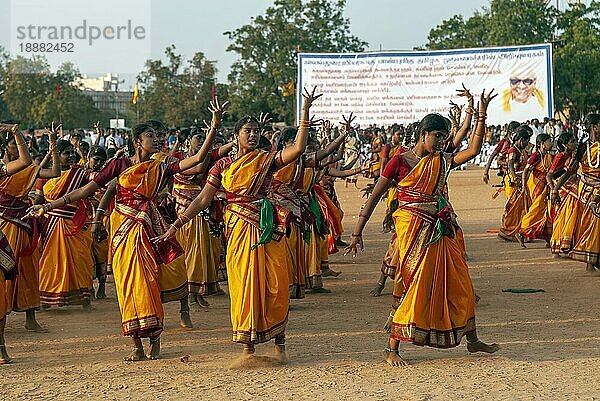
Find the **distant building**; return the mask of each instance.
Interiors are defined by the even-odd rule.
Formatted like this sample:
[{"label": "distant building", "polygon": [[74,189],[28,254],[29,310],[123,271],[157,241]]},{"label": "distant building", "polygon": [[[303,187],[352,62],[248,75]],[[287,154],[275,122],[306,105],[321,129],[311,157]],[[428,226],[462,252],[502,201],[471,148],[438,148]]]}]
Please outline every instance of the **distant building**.
[{"label": "distant building", "polygon": [[119,85],[125,81],[119,81],[119,75],[108,73],[104,76],[93,78],[87,77],[85,75],[77,80],[76,84],[80,86],[84,93],[92,98],[96,107],[102,111],[115,113],[115,117],[124,116],[127,111],[128,106],[131,102],[133,97],[133,91],[125,91],[119,90]]}]

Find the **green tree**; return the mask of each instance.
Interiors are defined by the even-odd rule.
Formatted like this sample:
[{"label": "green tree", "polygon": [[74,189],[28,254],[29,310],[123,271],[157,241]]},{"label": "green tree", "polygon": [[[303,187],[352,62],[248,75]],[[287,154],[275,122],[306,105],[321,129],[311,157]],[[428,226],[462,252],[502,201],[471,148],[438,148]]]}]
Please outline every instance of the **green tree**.
[{"label": "green tree", "polygon": [[555,97],[558,110],[568,109],[573,117],[580,117],[588,112],[597,111],[600,104],[600,2],[594,0],[587,6],[583,4],[575,4],[565,10],[559,15],[558,24],[560,35],[555,47]]},{"label": "green tree", "polygon": [[463,15],[455,15],[449,19],[444,21],[439,25],[431,30],[428,36],[428,41],[426,48],[433,50],[437,50],[478,47],[482,47],[487,45],[486,37],[487,31],[486,27],[489,23],[489,15],[478,11],[474,15],[465,21]]},{"label": "green tree", "polygon": [[363,51],[367,43],[350,34],[350,21],[344,17],[345,0],[275,0],[274,5],[268,8],[264,14],[253,18],[250,23],[225,34],[232,42],[227,50],[239,54],[239,60],[233,64],[232,69],[228,77],[230,84],[230,100],[232,104],[232,113],[237,115],[248,114],[258,115],[262,111],[270,112],[278,119],[291,123],[294,119],[295,109],[294,96],[283,97],[279,86],[297,78],[297,52],[356,52]]},{"label": "green tree", "polygon": [[42,101],[32,106],[31,113],[36,126],[46,126],[52,121],[59,121],[66,128],[76,128],[91,127],[100,117],[100,113],[95,106],[92,98],[84,94],[80,86],[76,84],[77,80],[81,75],[72,63],[65,63],[58,69],[56,73],[50,76],[47,83],[48,89]]},{"label": "green tree", "polygon": [[541,43],[552,41],[555,27],[556,9],[550,5],[547,0],[491,0],[489,7],[476,11],[474,15],[465,20],[462,15],[456,15],[437,26],[430,31],[426,48],[434,50],[475,47],[521,45]]},{"label": "green tree", "polygon": [[553,38],[556,13],[556,9],[548,4],[548,0],[491,0],[488,13],[489,17],[487,25],[487,32],[486,39],[487,45],[498,46],[517,45],[521,45],[550,42]]},{"label": "green tree", "polygon": [[6,87],[6,81],[7,65],[9,58],[3,47],[0,46],[0,121],[10,119],[10,115],[7,104],[5,102],[2,95],[5,93]]},{"label": "green tree", "polygon": [[193,58],[185,63],[181,55],[177,54],[175,46],[170,46],[165,50],[166,62],[159,60],[147,60],[144,71],[138,75],[140,93],[137,105],[131,105],[129,112],[131,121],[136,121],[139,107],[139,119],[144,120],[152,118],[161,120],[172,126],[188,126],[209,118],[208,103],[211,99],[211,90],[217,71],[212,61],[206,59],[205,55],[201,52],[196,53]]}]

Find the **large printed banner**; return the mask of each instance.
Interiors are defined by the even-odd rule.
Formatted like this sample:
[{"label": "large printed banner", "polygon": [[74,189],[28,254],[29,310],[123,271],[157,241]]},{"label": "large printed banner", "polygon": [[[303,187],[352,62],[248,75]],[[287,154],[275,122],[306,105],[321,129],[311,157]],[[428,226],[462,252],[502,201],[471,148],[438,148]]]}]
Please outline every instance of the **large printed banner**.
[{"label": "large printed banner", "polygon": [[313,105],[311,112],[317,117],[337,122],[341,120],[341,115],[353,112],[358,116],[356,122],[362,126],[371,124],[384,125],[415,122],[428,113],[436,112],[447,115],[450,100],[460,104],[466,101],[456,96],[456,90],[465,85],[475,96],[476,101],[483,89],[494,89],[498,95],[490,104],[488,110],[488,124],[502,124],[515,120],[521,122],[535,118],[551,117],[553,112],[552,69],[552,44],[541,44],[528,46],[468,49],[441,51],[413,52],[386,52],[343,54],[328,54],[300,53],[298,67],[297,104],[299,117],[302,97],[301,88],[317,85],[324,96]]}]

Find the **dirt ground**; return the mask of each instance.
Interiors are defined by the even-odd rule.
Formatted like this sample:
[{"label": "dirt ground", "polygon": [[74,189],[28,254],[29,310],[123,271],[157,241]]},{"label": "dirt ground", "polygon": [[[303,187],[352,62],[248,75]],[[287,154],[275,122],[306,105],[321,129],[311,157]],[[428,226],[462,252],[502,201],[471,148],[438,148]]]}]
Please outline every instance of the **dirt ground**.
[{"label": "dirt ground", "polygon": [[[111,280],[108,291],[110,300],[95,302],[92,313],[69,307],[39,313],[39,321],[51,331],[45,335],[25,331],[23,314],[10,314],[6,332],[9,352],[15,361],[12,365],[0,366],[0,400],[81,399],[153,400],[166,399],[247,400],[339,399],[398,400],[517,400],[600,399],[600,381],[596,378],[600,363],[600,337],[599,278],[587,276],[583,264],[563,259],[553,259],[543,243],[533,243],[524,251],[515,244],[502,242],[485,230],[498,228],[505,198],[491,199],[492,190],[481,182],[481,170],[452,172],[450,180],[451,199],[465,233],[471,276],[481,301],[477,307],[478,332],[483,341],[498,342],[502,348],[496,355],[469,355],[464,344],[452,350],[438,350],[401,344],[401,353],[412,365],[407,368],[391,368],[382,359],[387,336],[382,330],[391,302],[391,285],[389,281],[382,296],[376,299],[368,294],[376,281],[390,235],[381,233],[381,222],[385,206],[380,204],[365,232],[365,252],[354,259],[337,254],[331,257],[332,267],[343,272],[341,276],[324,280],[332,294],[314,295],[292,302],[287,334],[290,364],[278,367],[267,356],[272,354],[272,344],[258,346],[255,361],[248,366],[235,368],[240,348],[231,342],[227,296],[209,297],[210,308],[191,314],[196,328],[187,331],[178,327],[178,304],[166,305],[166,328],[162,340],[162,360],[126,363],[121,360],[131,349],[131,343],[120,335],[119,312]],[[363,200],[358,190],[338,183],[338,193],[346,214],[344,225],[348,239]],[[530,294],[502,293],[503,288],[542,288],[546,292]],[[190,354],[189,362],[180,362],[180,356]],[[358,186],[367,184],[363,178]]]}]

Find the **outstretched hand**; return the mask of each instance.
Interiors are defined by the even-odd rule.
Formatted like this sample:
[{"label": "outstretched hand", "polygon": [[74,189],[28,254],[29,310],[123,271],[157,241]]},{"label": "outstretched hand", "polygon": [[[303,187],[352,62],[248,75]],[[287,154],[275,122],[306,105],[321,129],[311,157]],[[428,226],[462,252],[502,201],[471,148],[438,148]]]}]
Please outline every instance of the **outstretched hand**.
[{"label": "outstretched hand", "polygon": [[481,115],[485,114],[489,105],[489,103],[499,94],[492,94],[494,93],[494,89],[493,89],[488,93],[486,95],[485,88],[482,92],[479,104],[479,115]]},{"label": "outstretched hand", "polygon": [[323,94],[316,94],[317,86],[314,86],[312,90],[312,91],[309,92],[305,87],[302,94],[304,100],[303,103],[303,108],[307,109],[311,107],[315,100],[316,100],[321,97],[322,97]]},{"label": "outstretched hand", "polygon": [[462,86],[462,88],[455,90],[457,91],[457,95],[463,97],[467,97],[468,101],[471,101],[473,98],[473,96],[463,83]]},{"label": "outstretched hand", "polygon": [[33,218],[40,218],[44,215],[45,211],[44,209],[44,205],[33,205],[27,209],[26,213],[22,218],[22,220],[25,220]]},{"label": "outstretched hand", "polygon": [[352,123],[356,118],[352,111],[349,116],[346,119],[346,115],[342,115],[342,121],[339,123],[343,125],[342,126],[344,130],[345,134],[347,134],[351,132],[351,125]]},{"label": "outstretched hand", "polygon": [[170,225],[165,233],[159,236],[152,238],[151,241],[154,244],[159,244],[166,241],[175,236],[176,232],[176,229],[171,225]]},{"label": "outstretched hand", "polygon": [[223,103],[219,103],[217,95],[214,99],[210,101],[208,109],[212,114],[212,118],[211,125],[213,128],[217,128],[221,123],[224,116],[227,112],[227,108],[228,108],[230,104],[229,100]]},{"label": "outstretched hand", "polygon": [[349,246],[345,248],[345,251],[344,256],[348,255],[350,252],[352,255],[352,257],[356,257],[359,245],[362,252],[364,252],[364,246],[363,242],[362,235],[356,235],[352,234]]}]

